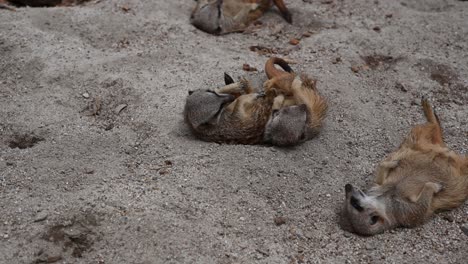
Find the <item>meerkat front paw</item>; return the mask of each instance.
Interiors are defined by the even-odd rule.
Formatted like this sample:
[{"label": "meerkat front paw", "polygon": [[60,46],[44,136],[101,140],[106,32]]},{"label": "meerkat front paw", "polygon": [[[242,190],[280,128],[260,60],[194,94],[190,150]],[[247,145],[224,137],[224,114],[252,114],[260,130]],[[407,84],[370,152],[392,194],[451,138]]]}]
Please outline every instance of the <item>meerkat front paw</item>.
[{"label": "meerkat front paw", "polygon": [[263,85],[264,90],[268,92],[268,90],[273,89],[274,85],[274,80],[272,79],[268,79],[270,80],[265,81]]},{"label": "meerkat front paw", "polygon": [[275,88],[271,88],[269,89],[265,89],[264,93],[265,93],[266,96],[270,96],[275,97],[279,95],[280,94],[278,90]]},{"label": "meerkat front paw", "polygon": [[240,86],[241,90],[243,90],[246,94],[250,94],[250,93],[254,92],[254,90],[250,84],[250,83],[247,79],[243,78],[242,77],[239,81]]}]

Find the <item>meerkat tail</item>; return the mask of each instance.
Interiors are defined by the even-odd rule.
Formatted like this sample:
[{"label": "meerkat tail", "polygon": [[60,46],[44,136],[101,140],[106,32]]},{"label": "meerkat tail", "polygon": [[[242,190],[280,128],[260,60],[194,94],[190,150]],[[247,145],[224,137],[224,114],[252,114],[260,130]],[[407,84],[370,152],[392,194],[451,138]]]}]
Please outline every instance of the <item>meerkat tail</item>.
[{"label": "meerkat tail", "polygon": [[[265,65],[265,71],[268,78],[271,79],[278,76],[282,75],[286,73],[293,73],[292,69],[286,61],[280,58],[276,57],[269,58]],[[279,65],[283,70],[280,70],[275,67],[275,64]]]},{"label": "meerkat tail", "polygon": [[289,23],[291,24],[292,22],[292,16],[288,9],[287,8],[283,0],[273,0],[274,4],[276,5],[284,19]]},{"label": "meerkat tail", "polygon": [[426,118],[428,122],[433,123],[440,125],[439,119],[436,113],[435,112],[427,99],[428,98],[423,97],[421,101],[422,107],[423,105],[423,110]]},{"label": "meerkat tail", "polygon": [[435,111],[434,111],[427,98],[423,97],[421,101],[421,103],[423,107],[424,114],[426,118],[429,123],[433,124],[435,130],[432,135],[432,143],[444,145],[443,134],[442,127],[441,129],[440,121]]}]

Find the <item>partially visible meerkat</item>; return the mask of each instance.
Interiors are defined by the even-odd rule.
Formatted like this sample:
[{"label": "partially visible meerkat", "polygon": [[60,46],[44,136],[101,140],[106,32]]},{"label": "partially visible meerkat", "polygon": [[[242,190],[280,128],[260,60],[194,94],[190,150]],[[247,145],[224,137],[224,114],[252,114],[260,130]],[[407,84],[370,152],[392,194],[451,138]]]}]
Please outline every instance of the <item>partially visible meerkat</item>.
[{"label": "partially visible meerkat", "polygon": [[345,185],[345,201],[341,217],[341,224],[344,229],[363,235],[373,235],[397,227],[414,227],[422,224],[437,211],[453,209],[461,205],[468,198],[468,157],[463,157],[448,149],[443,140],[442,131],[439,120],[428,101],[423,98],[422,104],[427,123],[415,126],[397,150],[391,154],[383,161],[378,166],[374,185],[368,192],[364,193],[350,184]]},{"label": "partially visible meerkat", "polygon": [[254,144],[261,143],[263,139],[263,134],[265,126],[270,116],[274,97],[274,93],[256,93],[254,89],[250,85],[248,81],[233,82],[229,76],[225,75],[226,86],[214,90],[214,91],[201,89],[193,92],[189,92],[184,111],[185,120],[195,135],[203,140],[221,143]]},{"label": "partially visible meerkat", "polygon": [[[265,91],[274,91],[280,94],[274,100],[272,111],[272,115],[265,128],[264,141],[279,146],[292,146],[315,137],[320,131],[327,109],[327,105],[326,101],[318,92],[316,88],[316,81],[309,78],[305,75],[297,76],[292,71],[287,62],[279,58],[273,57],[268,60],[265,66],[265,71],[269,79],[265,84]],[[275,64],[281,66],[284,70],[275,69]]]},{"label": "partially visible meerkat", "polygon": [[8,2],[14,5],[19,6],[41,7],[64,6],[70,6],[80,4],[90,0],[2,0],[0,3],[4,2]]},{"label": "partially visible meerkat", "polygon": [[282,15],[287,22],[292,23],[292,17],[283,0],[197,0],[196,6],[192,12],[190,20],[193,25],[203,31],[213,34],[224,34],[234,32],[240,32],[246,29],[251,23],[259,18],[271,7],[273,3],[277,6]]},{"label": "partially visible meerkat", "polygon": [[0,0],[0,9],[6,9],[12,11],[16,11],[14,7],[13,9],[13,7],[9,5],[8,1],[4,0]]}]

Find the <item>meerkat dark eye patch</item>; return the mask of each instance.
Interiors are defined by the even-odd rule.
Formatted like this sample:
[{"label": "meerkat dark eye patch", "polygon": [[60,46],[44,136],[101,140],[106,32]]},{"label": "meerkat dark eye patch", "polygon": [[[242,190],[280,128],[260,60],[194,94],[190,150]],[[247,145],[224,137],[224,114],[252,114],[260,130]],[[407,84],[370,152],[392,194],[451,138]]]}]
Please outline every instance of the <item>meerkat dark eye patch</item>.
[{"label": "meerkat dark eye patch", "polygon": [[379,221],[380,217],[376,215],[375,215],[371,217],[370,222],[371,225],[374,225]]},{"label": "meerkat dark eye patch", "polygon": [[354,197],[351,197],[350,202],[350,203],[354,208],[360,212],[362,212],[364,209],[365,208],[361,207],[359,200]]}]

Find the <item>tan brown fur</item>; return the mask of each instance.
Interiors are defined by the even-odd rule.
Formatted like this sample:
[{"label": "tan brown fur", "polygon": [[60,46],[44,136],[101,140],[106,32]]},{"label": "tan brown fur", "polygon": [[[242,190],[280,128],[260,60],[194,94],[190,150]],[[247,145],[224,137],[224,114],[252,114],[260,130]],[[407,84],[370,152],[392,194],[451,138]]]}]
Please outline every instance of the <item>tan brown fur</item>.
[{"label": "tan brown fur", "polygon": [[[398,150],[389,155],[386,159],[379,164],[374,185],[366,195],[350,185],[346,186],[346,198],[342,216],[342,222],[345,228],[360,234],[369,235],[379,233],[385,230],[400,226],[411,227],[423,224],[434,212],[456,208],[462,204],[468,197],[468,158],[459,155],[447,148],[443,140],[441,127],[438,118],[427,100],[423,99],[422,104],[427,123],[415,126],[400,146]],[[379,220],[371,225],[369,220],[373,217]],[[354,206],[351,205],[351,198],[354,198]]]},{"label": "tan brown fur", "polygon": [[69,6],[81,4],[81,3],[89,1],[90,0],[3,0],[5,1],[0,1],[0,3],[4,2],[8,2],[14,5],[21,6],[42,7],[63,6]]},{"label": "tan brown fur", "polygon": [[[264,83],[264,87],[265,91],[273,91],[281,96],[275,98],[273,109],[273,115],[266,127],[265,138],[276,145],[294,145],[314,137],[318,134],[322,126],[327,109],[327,105],[326,101],[318,92],[316,86],[316,81],[304,75],[298,76],[292,72],[286,62],[279,58],[273,57],[268,60],[265,66],[265,72],[270,79]],[[275,67],[276,64],[289,71],[280,70]]]},{"label": "tan brown fur", "polygon": [[[224,143],[249,144],[257,144],[262,142],[265,125],[270,117],[273,101],[275,95],[271,93],[263,94],[255,93],[254,90],[247,81],[243,80],[242,82],[230,84],[214,91],[216,94],[229,94],[235,96],[242,92],[235,100],[225,105],[221,105],[222,109],[207,122],[194,122],[195,118],[191,117],[191,112],[195,111],[199,108],[205,107],[206,102],[203,99],[196,102],[190,103],[188,99],[184,113],[186,121],[194,133],[203,140]],[[198,91],[196,92],[203,93],[208,91]]]},{"label": "tan brown fur", "polygon": [[290,23],[292,22],[291,15],[282,0],[198,0],[196,5],[191,14],[191,23],[203,31],[213,34],[224,34],[234,32],[240,32],[246,29],[251,23],[259,18],[274,4],[278,7],[283,17]]},{"label": "tan brown fur", "polygon": [[[294,145],[313,137],[319,132],[327,108],[326,101],[318,94],[314,80],[308,78],[304,75],[297,79],[285,61],[277,58],[271,58],[266,64],[266,72],[269,77],[273,77],[270,81],[271,87],[265,87],[264,95],[253,92],[255,91],[245,80],[238,83],[231,83],[215,91],[199,90],[190,95],[187,99],[184,115],[186,121],[197,136],[204,140],[217,142],[247,144],[256,144],[264,142],[282,146]],[[276,62],[290,72],[275,70],[275,65]],[[271,114],[274,109],[279,114]],[[236,99],[229,100],[228,96]]]}]

